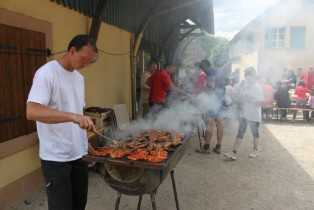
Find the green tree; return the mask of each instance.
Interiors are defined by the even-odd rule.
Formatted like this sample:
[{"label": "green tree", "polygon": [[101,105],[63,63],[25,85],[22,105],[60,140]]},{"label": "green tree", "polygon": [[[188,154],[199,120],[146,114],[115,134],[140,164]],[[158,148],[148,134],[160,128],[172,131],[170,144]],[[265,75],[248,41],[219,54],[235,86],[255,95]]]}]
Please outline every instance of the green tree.
[{"label": "green tree", "polygon": [[206,57],[210,60],[213,65],[217,67],[220,67],[227,63],[229,58],[228,59],[229,47],[229,43],[228,39],[222,37],[218,37],[210,36],[206,35],[206,36],[201,37],[197,40],[200,42],[200,45],[203,50],[207,55]]}]

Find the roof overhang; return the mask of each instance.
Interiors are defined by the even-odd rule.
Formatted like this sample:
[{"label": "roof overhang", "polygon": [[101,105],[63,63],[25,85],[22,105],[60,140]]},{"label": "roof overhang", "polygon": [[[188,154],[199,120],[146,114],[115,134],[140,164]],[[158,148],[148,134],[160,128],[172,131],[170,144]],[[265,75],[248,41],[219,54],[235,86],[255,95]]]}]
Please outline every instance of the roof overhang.
[{"label": "roof overhang", "polygon": [[[209,34],[214,34],[214,20],[212,0],[166,0],[161,4],[161,0],[75,0],[50,0],[68,8],[79,12],[87,16],[94,18],[98,21],[98,27],[100,27],[101,20],[102,21],[128,31],[137,35],[138,34],[142,24],[146,22],[145,29],[143,32],[143,39],[147,42],[173,51],[184,38],[188,38],[198,33],[191,33],[197,29],[201,29]],[[97,21],[93,30],[94,36],[98,36],[97,25]],[[195,25],[190,25],[185,21],[189,19],[195,23]],[[160,3],[158,9],[153,8]],[[141,48],[145,47],[142,43]]]}]

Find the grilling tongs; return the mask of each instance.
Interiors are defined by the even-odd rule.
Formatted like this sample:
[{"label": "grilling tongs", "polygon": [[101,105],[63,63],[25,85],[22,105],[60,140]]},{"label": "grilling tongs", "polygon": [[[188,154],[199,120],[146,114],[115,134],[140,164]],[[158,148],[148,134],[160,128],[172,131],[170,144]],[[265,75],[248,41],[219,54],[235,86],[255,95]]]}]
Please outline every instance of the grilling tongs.
[{"label": "grilling tongs", "polygon": [[103,135],[97,131],[95,131],[95,133],[108,140],[115,144],[117,144],[117,141],[108,137],[107,137]]}]

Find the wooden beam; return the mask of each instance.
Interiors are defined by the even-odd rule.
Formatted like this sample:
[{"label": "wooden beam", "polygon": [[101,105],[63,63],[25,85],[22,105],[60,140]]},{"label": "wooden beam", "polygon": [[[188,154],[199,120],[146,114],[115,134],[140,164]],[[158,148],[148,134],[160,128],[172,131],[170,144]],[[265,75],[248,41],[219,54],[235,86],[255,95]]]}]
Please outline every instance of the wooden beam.
[{"label": "wooden beam", "polygon": [[92,23],[89,34],[95,41],[96,43],[97,41],[101,24],[104,18],[106,7],[108,4],[109,0],[99,0],[95,13],[93,17]]}]

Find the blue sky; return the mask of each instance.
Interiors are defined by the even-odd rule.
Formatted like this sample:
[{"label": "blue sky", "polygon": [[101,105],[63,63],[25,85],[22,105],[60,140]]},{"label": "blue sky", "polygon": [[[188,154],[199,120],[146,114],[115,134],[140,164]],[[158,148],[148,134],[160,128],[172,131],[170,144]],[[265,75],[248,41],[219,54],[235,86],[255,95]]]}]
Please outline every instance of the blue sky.
[{"label": "blue sky", "polygon": [[225,37],[231,40],[235,34],[241,30],[244,26],[278,1],[279,0],[213,0],[214,11],[215,27],[215,36],[220,36]]}]

